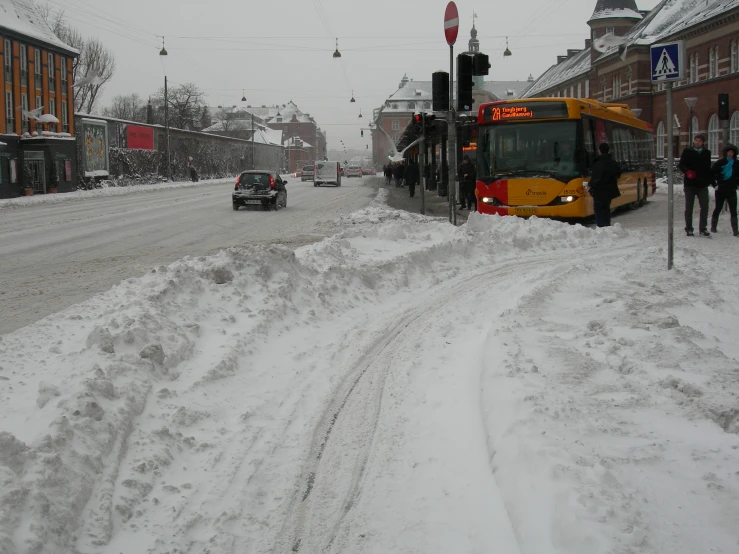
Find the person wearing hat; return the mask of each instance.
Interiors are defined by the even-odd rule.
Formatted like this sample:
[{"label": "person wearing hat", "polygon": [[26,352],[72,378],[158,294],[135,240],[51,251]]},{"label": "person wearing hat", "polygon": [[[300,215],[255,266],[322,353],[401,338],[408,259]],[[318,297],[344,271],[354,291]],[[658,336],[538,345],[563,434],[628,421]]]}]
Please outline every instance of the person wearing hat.
[{"label": "person wearing hat", "polygon": [[730,219],[733,235],[739,237],[739,231],[737,228],[737,189],[739,185],[739,162],[737,162],[737,155],[738,151],[737,147],[731,144],[727,144],[723,150],[723,157],[716,162],[713,166],[713,173],[717,183],[715,195],[715,208],[712,215],[711,233],[716,233],[719,216],[725,202],[729,205]]},{"label": "person wearing hat", "polygon": [[694,137],[693,146],[685,149],[680,157],[679,168],[684,175],[685,207],[685,230],[688,236],[694,236],[693,221],[693,209],[696,196],[700,205],[699,226],[699,233],[704,236],[710,236],[708,229],[708,209],[709,201],[708,186],[714,184],[715,180],[712,170],[710,150],[705,147],[706,137],[705,133],[697,133]]}]

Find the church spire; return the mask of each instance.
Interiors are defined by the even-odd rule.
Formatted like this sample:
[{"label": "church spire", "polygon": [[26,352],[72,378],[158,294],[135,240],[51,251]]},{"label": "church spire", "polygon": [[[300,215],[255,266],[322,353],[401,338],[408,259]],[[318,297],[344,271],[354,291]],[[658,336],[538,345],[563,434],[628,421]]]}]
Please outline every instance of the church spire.
[{"label": "church spire", "polygon": [[473,10],[473,26],[470,33],[471,39],[470,37],[468,53],[475,53],[480,51],[480,44],[477,38],[478,33],[475,24],[475,20],[478,16]]}]

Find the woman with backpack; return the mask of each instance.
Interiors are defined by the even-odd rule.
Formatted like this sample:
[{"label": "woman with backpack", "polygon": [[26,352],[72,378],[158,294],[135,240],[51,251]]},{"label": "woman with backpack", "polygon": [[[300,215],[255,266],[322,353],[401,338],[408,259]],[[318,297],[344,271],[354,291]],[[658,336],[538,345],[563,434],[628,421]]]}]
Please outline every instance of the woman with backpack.
[{"label": "woman with backpack", "polygon": [[730,221],[734,236],[739,236],[739,231],[737,228],[737,189],[739,186],[739,162],[737,162],[737,156],[738,150],[736,146],[728,144],[723,148],[723,157],[713,164],[712,170],[716,181],[715,188],[715,208],[712,215],[712,221],[711,232],[716,233],[719,216],[725,202],[728,204],[730,215]]}]

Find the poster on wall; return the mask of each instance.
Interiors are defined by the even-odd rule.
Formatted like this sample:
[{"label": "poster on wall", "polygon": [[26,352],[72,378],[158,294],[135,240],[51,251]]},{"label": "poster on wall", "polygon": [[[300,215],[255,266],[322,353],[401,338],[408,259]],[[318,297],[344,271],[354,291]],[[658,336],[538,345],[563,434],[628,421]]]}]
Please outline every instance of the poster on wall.
[{"label": "poster on wall", "polygon": [[65,160],[64,163],[65,177],[65,181],[70,182],[68,181],[72,181],[72,169],[71,160]]},{"label": "poster on wall", "polygon": [[107,125],[105,122],[86,119],[82,121],[82,134],[84,142],[83,160],[85,177],[104,177],[109,175],[108,156]]},{"label": "poster on wall", "polygon": [[129,124],[126,129],[127,143],[127,149],[154,150],[154,129],[149,127],[139,126]]}]

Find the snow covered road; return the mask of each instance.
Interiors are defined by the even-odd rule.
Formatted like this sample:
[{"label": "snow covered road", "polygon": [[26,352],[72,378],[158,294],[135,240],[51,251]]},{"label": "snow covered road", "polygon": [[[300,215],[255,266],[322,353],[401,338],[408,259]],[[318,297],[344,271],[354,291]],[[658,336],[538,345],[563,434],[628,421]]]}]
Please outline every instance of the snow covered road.
[{"label": "snow covered road", "polygon": [[92,296],[129,277],[139,276],[153,267],[170,263],[187,255],[206,255],[231,246],[278,243],[296,246],[317,240],[335,231],[332,220],[367,205],[375,195],[380,178],[345,180],[341,188],[314,188],[311,183],[288,177],[288,209],[277,213],[232,212],[230,200],[233,179],[200,183],[196,186],[134,187],[18,199],[0,202],[0,314],[0,336]]},{"label": "snow covered road", "polygon": [[191,257],[157,269],[2,338],[0,348],[0,554],[236,554],[389,554],[656,554],[735,553],[739,547],[739,329],[737,240],[724,232],[713,239],[678,238],[675,271],[666,272],[661,196],[645,209],[622,215],[616,227],[598,230],[543,220],[473,215],[463,227],[383,207],[381,200],[338,220],[336,235],[298,248],[259,244],[230,249],[210,257]]}]

